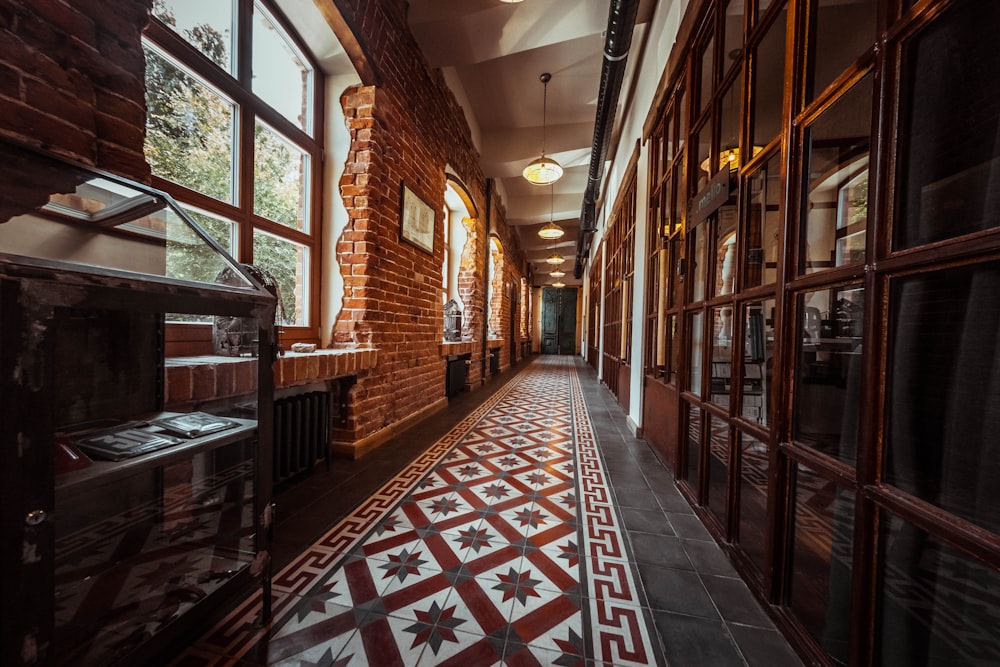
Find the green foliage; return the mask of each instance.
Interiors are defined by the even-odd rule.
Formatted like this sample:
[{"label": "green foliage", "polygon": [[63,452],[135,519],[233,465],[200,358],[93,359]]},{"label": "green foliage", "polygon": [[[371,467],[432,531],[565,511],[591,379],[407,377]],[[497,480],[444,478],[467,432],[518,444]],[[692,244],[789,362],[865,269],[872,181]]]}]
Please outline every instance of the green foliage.
[{"label": "green foliage", "polygon": [[[237,202],[234,149],[237,132],[237,118],[233,104],[152,49],[146,48],[146,96],[147,110],[146,157],[156,175],[224,202]],[[267,127],[257,124],[255,133],[253,213],[294,229],[303,229],[305,161],[302,155]],[[286,324],[305,324],[304,311],[296,292],[296,285],[307,285],[301,247],[268,234],[254,233],[253,263],[271,272],[277,280],[288,315]],[[220,268],[209,247],[178,232],[168,240],[167,259],[170,275],[212,282]],[[222,67],[228,62],[226,38],[210,25],[200,25],[184,32],[184,37]],[[196,221],[224,248],[233,252],[231,223],[212,217],[194,214]],[[177,25],[165,0],[155,0],[154,13],[168,25]],[[243,250],[240,259],[246,261],[251,254]]]}]

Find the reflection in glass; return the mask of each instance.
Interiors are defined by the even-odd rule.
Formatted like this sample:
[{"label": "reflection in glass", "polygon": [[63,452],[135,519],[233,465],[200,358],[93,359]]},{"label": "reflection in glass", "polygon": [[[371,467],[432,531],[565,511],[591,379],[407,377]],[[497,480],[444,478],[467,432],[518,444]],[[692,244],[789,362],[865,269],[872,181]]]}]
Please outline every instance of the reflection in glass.
[{"label": "reflection in glass", "polygon": [[894,224],[893,246],[899,250],[1000,226],[1000,143],[997,139],[1000,122],[1000,97],[997,93],[996,75],[1000,68],[1000,51],[996,43],[996,28],[1000,23],[1000,3],[964,1],[953,3],[942,17],[904,45],[899,150],[899,221]]},{"label": "reflection in glass", "polygon": [[743,29],[745,0],[730,0],[726,8],[723,20],[724,40],[724,47],[723,51],[724,65],[723,78],[726,74],[730,67],[740,60],[742,53],[743,41]]},{"label": "reflection in glass", "polygon": [[794,437],[805,444],[853,466],[856,459],[860,382],[862,371],[862,345],[864,290],[859,287],[825,289],[800,295],[797,301],[798,358],[795,369]]},{"label": "reflection in glass", "polygon": [[43,202],[47,191],[56,190],[44,205],[11,218],[0,224],[0,248],[8,254],[208,284],[224,284],[244,288],[252,287],[235,268],[232,259],[214,249],[195,227],[158,192],[124,182],[67,169],[61,183],[47,184],[44,178],[48,172],[23,172],[34,163],[18,159],[18,151],[0,150],[0,183],[13,187],[30,182]]},{"label": "reflection in glass", "polygon": [[729,426],[725,421],[714,416],[709,416],[708,495],[708,507],[725,528],[728,514],[726,501],[729,463]]},{"label": "reflection in glass", "polygon": [[110,483],[59,485],[56,490],[54,569],[55,587],[53,665],[111,665],[150,634],[150,628],[175,621],[199,601],[232,581],[235,574],[250,567],[255,558],[254,515],[255,438],[244,436],[240,441],[212,449],[202,445],[199,452],[151,468],[133,467]]},{"label": "reflection in glass", "polygon": [[[688,127],[687,90],[682,88],[677,96],[679,100],[679,114],[677,126],[678,128],[678,143],[677,148],[678,152],[684,148],[687,142],[687,138],[686,134]],[[682,80],[684,75],[681,75]]]},{"label": "reflection in glass", "polygon": [[255,128],[254,191],[254,213],[297,230],[308,231],[308,217],[306,195],[308,191],[309,156],[272,129],[258,121]]},{"label": "reflection in glass", "polygon": [[312,69],[287,34],[277,24],[258,1],[254,7],[253,48],[253,91],[266,102],[298,127],[308,132],[312,130],[311,104],[312,100]]},{"label": "reflection in glass", "polygon": [[733,322],[731,305],[711,309],[710,314],[713,324],[713,330],[711,344],[711,368],[709,400],[718,405],[725,407],[729,407],[732,372],[732,340]]},{"label": "reflection in glass", "polygon": [[670,215],[673,222],[673,229],[676,229],[682,225],[686,215],[686,168],[684,156],[682,154],[675,164],[671,179],[671,185],[670,189],[672,194],[670,206]]},{"label": "reflection in glass", "polygon": [[704,45],[701,57],[701,74],[697,109],[704,109],[708,104],[714,89],[714,52],[715,42],[713,37]]},{"label": "reflection in glass", "polygon": [[144,41],[146,61],[146,88],[147,122],[144,152],[147,160],[156,175],[224,202],[235,202],[234,185],[235,107],[233,103]]},{"label": "reflection in glass", "polygon": [[890,359],[888,367],[889,417],[884,477],[887,482],[993,532],[1000,533],[1000,496],[995,489],[1000,476],[1000,458],[996,450],[998,416],[1000,412],[1000,373],[996,360],[1000,359],[1000,339],[997,335],[1000,316],[1000,261],[895,279],[890,288]]},{"label": "reflection in glass", "polygon": [[693,279],[692,290],[692,302],[705,300],[709,266],[707,254],[707,246],[708,224],[704,223],[689,231],[689,235],[693,237],[694,253],[691,264],[690,273]]},{"label": "reflection in glass", "polygon": [[695,489],[699,488],[698,477],[702,420],[702,414],[700,409],[694,405],[688,405],[688,433],[685,457],[686,478]]},{"label": "reflection in glass", "polygon": [[693,145],[697,147],[698,153],[696,157],[699,167],[697,170],[697,179],[694,185],[696,193],[700,192],[707,184],[710,176],[709,173],[711,149],[711,126],[706,124],[702,126],[701,130],[693,138]]},{"label": "reflection in glass", "polygon": [[678,306],[682,304],[684,300],[684,289],[686,284],[683,273],[677,268],[682,266],[685,255],[685,248],[683,236],[678,233],[669,243],[671,250],[671,264],[669,268],[674,274],[671,281],[673,287],[670,299],[670,303],[671,307]]},{"label": "reflection in glass", "polygon": [[882,554],[878,588],[879,652],[875,662],[882,667],[932,667],[940,665],[996,665],[998,660],[997,629],[1000,625],[1000,572],[976,560],[888,512],[883,512],[880,537]]},{"label": "reflection in glass", "polygon": [[306,326],[309,322],[309,297],[308,293],[310,260],[308,247],[266,233],[259,230],[254,230],[254,264],[270,272],[278,283],[284,313],[278,312],[282,323],[287,325]]},{"label": "reflection in glass", "polygon": [[678,339],[678,317],[670,314],[667,318],[667,333],[669,353],[667,358],[668,364],[666,371],[667,382],[672,385],[676,385],[678,378],[678,372],[680,361],[680,347]]},{"label": "reflection in glass", "polygon": [[773,366],[774,328],[773,315],[776,303],[772,298],[763,301],[746,304],[744,308],[744,336],[742,380],[740,385],[741,415],[746,419],[751,420],[763,425],[769,425],[770,394]]},{"label": "reflection in glass", "polygon": [[690,364],[689,375],[689,390],[696,395],[701,395],[702,361],[702,352],[704,343],[703,339],[704,331],[704,313],[698,312],[690,314],[690,330],[691,336],[689,350],[690,350],[689,359]]},{"label": "reflection in glass", "polygon": [[785,53],[786,21],[783,15],[772,23],[756,49],[754,54],[756,65],[752,71],[752,98],[753,112],[751,132],[751,144],[758,146],[764,146],[774,138],[781,130]]},{"label": "reflection in glass", "polygon": [[843,0],[836,2],[816,1],[816,17],[812,23],[815,32],[813,36],[813,65],[809,82],[809,100],[813,99],[862,54],[874,46],[878,3],[876,0]]},{"label": "reflection in glass", "polygon": [[781,226],[780,204],[783,193],[780,174],[780,155],[776,155],[749,178],[748,201],[746,208],[745,234],[747,239],[744,269],[744,287],[749,288],[774,283],[777,275],[778,243]]},{"label": "reflection in glass", "polygon": [[232,0],[214,0],[208,3],[201,0],[156,0],[153,4],[152,13],[210,59],[229,73],[234,73],[231,55],[234,51],[232,41],[235,14]]},{"label": "reflection in glass", "polygon": [[762,442],[746,434],[740,434],[740,482],[738,543],[761,572],[766,571],[767,498],[769,460],[767,446]]},{"label": "reflection in glass", "polygon": [[723,206],[717,213],[717,222],[713,294],[719,296],[730,294],[734,291],[736,274],[736,267],[738,215],[737,206]]},{"label": "reflection in glass", "polygon": [[[728,89],[721,95],[719,103],[719,115],[720,131],[719,135],[720,149],[716,165],[712,167],[712,172],[726,168],[733,170],[738,169],[751,158],[752,154],[748,156],[740,156],[740,124],[743,90],[743,75],[738,75],[736,79]],[[703,165],[704,170],[708,165]]]},{"label": "reflection in glass", "polygon": [[847,664],[852,568],[852,554],[854,515],[854,497],[852,493],[823,478],[804,466],[797,465],[794,477],[794,535],[788,604],[797,618],[835,664]]},{"label": "reflection in glass", "polygon": [[821,115],[807,130],[805,171],[808,184],[803,217],[806,227],[803,237],[801,270],[808,273],[846,264],[863,262],[865,255],[865,233],[868,217],[868,173],[873,76],[868,75]]}]

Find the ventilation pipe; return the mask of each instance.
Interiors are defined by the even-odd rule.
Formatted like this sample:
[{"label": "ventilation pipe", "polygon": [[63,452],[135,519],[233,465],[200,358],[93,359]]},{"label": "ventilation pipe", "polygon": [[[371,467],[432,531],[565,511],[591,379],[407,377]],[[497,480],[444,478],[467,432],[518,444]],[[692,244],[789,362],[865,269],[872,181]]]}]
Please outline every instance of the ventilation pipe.
[{"label": "ventilation pipe", "polygon": [[580,221],[580,234],[578,238],[574,274],[577,279],[581,279],[592,236],[596,230],[596,203],[599,194],[604,165],[612,135],[616,111],[640,0],[612,0],[610,6],[597,107],[594,137],[587,185],[584,195]]}]

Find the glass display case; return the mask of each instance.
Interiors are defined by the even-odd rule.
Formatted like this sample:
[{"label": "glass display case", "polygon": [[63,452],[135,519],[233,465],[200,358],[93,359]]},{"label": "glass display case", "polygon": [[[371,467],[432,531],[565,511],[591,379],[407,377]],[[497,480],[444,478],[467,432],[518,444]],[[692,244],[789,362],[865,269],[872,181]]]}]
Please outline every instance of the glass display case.
[{"label": "glass display case", "polygon": [[275,298],[166,195],[145,186],[0,142],[0,385],[4,414],[0,430],[3,500],[2,665],[136,665],[167,654],[171,643],[260,588],[268,616],[271,453]]}]

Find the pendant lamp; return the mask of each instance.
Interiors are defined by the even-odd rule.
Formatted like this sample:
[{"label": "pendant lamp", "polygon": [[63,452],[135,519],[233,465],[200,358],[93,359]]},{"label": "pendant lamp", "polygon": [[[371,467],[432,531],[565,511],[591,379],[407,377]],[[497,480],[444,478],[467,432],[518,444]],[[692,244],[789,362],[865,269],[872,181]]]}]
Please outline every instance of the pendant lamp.
[{"label": "pendant lamp", "polygon": [[541,156],[527,165],[522,172],[524,178],[529,182],[536,185],[551,185],[563,175],[563,169],[556,160],[545,156],[545,141],[547,106],[547,85],[551,78],[551,74],[546,72],[539,76],[543,84],[543,136]]},{"label": "pendant lamp", "polygon": [[560,226],[555,224],[553,220],[554,198],[554,186],[550,186],[550,219],[548,223],[538,230],[538,236],[543,239],[548,240],[553,240],[561,238],[565,232]]}]

